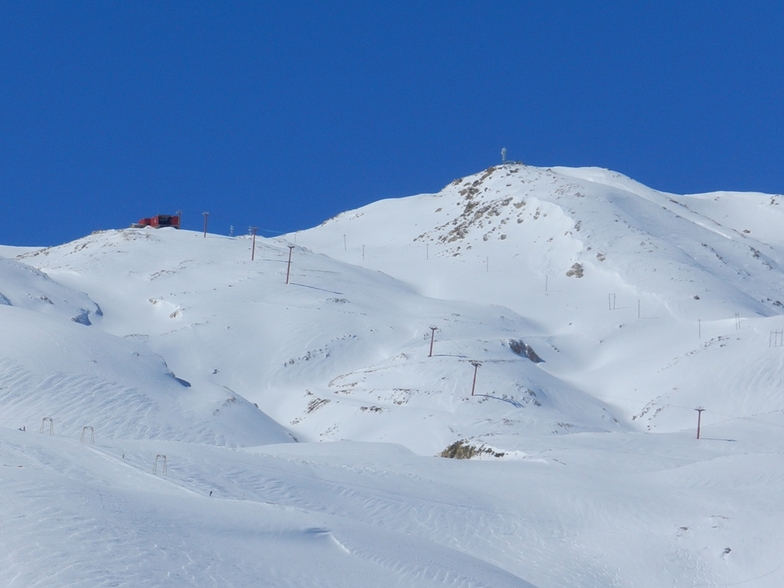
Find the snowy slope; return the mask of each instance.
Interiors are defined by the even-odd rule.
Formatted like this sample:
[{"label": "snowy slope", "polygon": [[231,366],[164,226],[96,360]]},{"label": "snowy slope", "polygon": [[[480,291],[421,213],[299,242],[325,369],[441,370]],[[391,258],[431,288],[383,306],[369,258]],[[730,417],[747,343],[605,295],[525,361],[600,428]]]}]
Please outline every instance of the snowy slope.
[{"label": "snowy slope", "polygon": [[0,291],[0,305],[11,306],[33,311],[50,316],[56,316],[86,325],[91,324],[91,319],[102,315],[101,309],[85,294],[65,287],[49,278],[46,274],[26,265],[0,257],[0,283],[3,287]]},{"label": "snowy slope", "polygon": [[[77,440],[0,429],[0,487],[4,532],[0,537],[0,581],[9,586],[353,586],[571,586],[576,587],[733,585],[778,586],[784,577],[779,499],[784,482],[780,469],[780,442],[772,443],[771,428],[778,437],[783,423],[781,419],[713,428],[709,439],[697,443],[689,434],[581,434],[530,438],[530,453],[511,459],[468,462],[413,455],[396,446],[345,442],[288,444],[241,450],[179,442],[122,440],[81,445]],[[160,457],[156,474],[151,473],[157,455],[168,457],[165,475]]]},{"label": "snowy slope", "polygon": [[[530,340],[543,359],[542,369],[611,404],[635,422],[657,430],[679,430],[693,422],[691,408],[709,403],[717,413],[738,417],[781,408],[779,353],[768,346],[771,333],[782,329],[782,250],[776,229],[782,221],[779,197],[753,194],[678,196],[657,192],[616,173],[598,169],[535,168],[511,164],[457,180],[439,193],[379,202],[332,219],[321,226],[292,236],[299,244],[361,266],[381,270],[401,279],[423,294],[456,300],[498,304],[510,308],[536,324],[545,341]],[[733,377],[715,377],[716,365],[731,366]]]},{"label": "snowy slope", "polygon": [[[784,329],[778,196],[728,193],[680,196],[657,192],[609,170],[528,167],[513,163],[457,180],[438,193],[379,202],[281,239],[259,239],[251,261],[251,240],[167,229],[129,229],[97,233],[58,247],[36,250],[2,247],[0,256],[0,489],[2,518],[0,584],[12,586],[696,586],[780,586],[784,580],[781,453]],[[481,451],[471,461],[434,457],[456,440]],[[701,440],[693,439],[698,407],[703,405]]]},{"label": "snowy slope", "polygon": [[292,440],[287,431],[241,397],[217,386],[194,386],[172,374],[163,359],[138,340],[113,336],[93,327],[88,317],[101,321],[102,311],[85,295],[58,284],[40,272],[17,262],[0,258],[0,282],[4,292],[0,309],[2,324],[0,335],[0,402],[3,408],[0,424],[32,430],[43,429],[78,438],[87,426],[92,434],[107,438],[159,438],[211,443],[252,445]]},{"label": "snowy slope", "polygon": [[[539,328],[506,309],[442,302],[421,296],[386,275],[358,268],[295,247],[290,284],[285,283],[288,246],[260,240],[254,261],[250,261],[249,238],[230,239],[172,230],[132,229],[92,235],[75,243],[22,257],[66,284],[86,287],[105,310],[100,327],[118,336],[142,340],[163,357],[178,376],[196,385],[220,385],[248,399],[303,439],[385,441],[401,442],[417,452],[434,455],[459,438],[481,435],[513,435],[535,427],[545,432],[569,430],[617,430],[622,427],[603,403],[543,371],[538,364],[513,352],[509,344],[539,334]],[[475,360],[483,363],[477,398],[470,398]],[[433,357],[429,357],[430,325],[439,327],[439,344]],[[411,422],[420,423],[417,436],[411,434]]]}]

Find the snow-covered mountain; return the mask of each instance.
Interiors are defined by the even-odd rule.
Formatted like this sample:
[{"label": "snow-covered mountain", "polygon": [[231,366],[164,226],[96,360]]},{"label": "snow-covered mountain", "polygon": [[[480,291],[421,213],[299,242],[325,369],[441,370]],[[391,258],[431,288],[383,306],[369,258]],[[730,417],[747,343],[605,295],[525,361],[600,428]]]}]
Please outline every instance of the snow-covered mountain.
[{"label": "snow-covered mountain", "polygon": [[[274,239],[233,238],[169,229],[126,229],[96,233],[72,243],[39,250],[0,248],[0,416],[5,568],[0,577],[7,585],[184,586],[607,586],[780,585],[784,579],[781,522],[775,502],[781,490],[784,330],[779,196],[731,193],[683,196],[661,193],[605,169],[532,168],[509,163],[455,181],[438,193],[383,201],[338,216],[312,229]],[[703,439],[693,439],[699,406]],[[435,457],[442,454],[475,457],[468,461]]]},{"label": "snow-covered mountain", "polygon": [[327,221],[322,226],[296,235],[297,242],[338,259],[390,273],[426,296],[505,306],[531,321],[538,329],[528,341],[544,360],[541,369],[612,405],[625,422],[657,430],[680,430],[693,424],[693,408],[710,402],[714,413],[738,419],[782,405],[779,353],[768,342],[783,327],[782,237],[777,229],[784,221],[779,195],[727,193],[677,197],[650,189],[616,173],[598,169],[536,168],[508,165],[455,181],[438,194],[378,202]]}]

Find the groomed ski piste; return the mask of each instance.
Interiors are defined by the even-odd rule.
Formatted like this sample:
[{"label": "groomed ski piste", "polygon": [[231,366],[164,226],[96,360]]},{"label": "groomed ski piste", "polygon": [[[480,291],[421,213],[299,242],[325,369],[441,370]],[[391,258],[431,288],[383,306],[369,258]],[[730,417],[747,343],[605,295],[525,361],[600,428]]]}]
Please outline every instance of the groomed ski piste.
[{"label": "groomed ski piste", "polygon": [[106,229],[65,245],[41,249],[0,246],[0,584],[4,586],[265,586],[284,587],[449,586],[482,587],[732,586],[779,587],[784,581],[783,491],[784,243],[780,195],[721,193],[682,196],[658,192],[614,172],[593,168],[537,168],[511,162],[455,181],[438,193],[382,201],[343,214],[307,231],[257,241],[251,261],[251,239],[172,229]]}]

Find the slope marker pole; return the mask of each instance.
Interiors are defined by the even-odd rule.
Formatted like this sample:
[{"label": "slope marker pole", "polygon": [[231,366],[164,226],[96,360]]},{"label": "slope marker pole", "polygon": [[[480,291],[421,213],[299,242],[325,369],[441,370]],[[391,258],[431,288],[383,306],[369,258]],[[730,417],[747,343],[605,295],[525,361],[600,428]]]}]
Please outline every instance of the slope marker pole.
[{"label": "slope marker pole", "polygon": [[81,443],[85,443],[85,435],[89,430],[90,436],[89,442],[94,445],[94,430],[93,426],[83,426],[82,432],[81,434],[80,441]]},{"label": "slope marker pole", "polygon": [[434,326],[430,326],[431,332],[431,336],[430,349],[428,357],[432,357],[434,340],[434,334],[438,327]]},{"label": "slope marker pole", "polygon": [[167,472],[167,456],[164,454],[157,454],[155,458],[154,465],[152,471],[153,474],[157,474],[158,465],[159,461],[159,458],[162,458],[162,469],[161,473],[166,476]]},{"label": "slope marker pole", "polygon": [[471,396],[475,396],[475,388],[477,376],[478,369],[481,365],[481,363],[477,361],[472,361],[470,362],[475,368],[473,378],[472,388],[471,392]]},{"label": "slope marker pole", "polygon": [[206,238],[207,235],[208,217],[210,213],[206,211],[202,213],[204,217],[203,233],[203,237]]},{"label": "slope marker pole", "polygon": [[258,228],[256,227],[250,227],[250,228],[252,235],[252,251],[251,260],[254,261],[255,259],[255,248],[256,236]]},{"label": "slope marker pole", "polygon": [[288,245],[289,249],[288,263],[287,265],[286,284],[289,284],[290,271],[291,263],[292,253],[294,246],[295,245]]},{"label": "slope marker pole", "polygon": [[697,429],[696,438],[696,439],[700,439],[701,414],[705,409],[701,407],[699,408],[695,408],[695,409],[698,413]]},{"label": "slope marker pole", "polygon": [[53,419],[50,417],[44,417],[42,420],[41,426],[39,432],[40,434],[44,434],[45,428],[45,423],[48,422],[49,424],[49,434],[53,436]]}]

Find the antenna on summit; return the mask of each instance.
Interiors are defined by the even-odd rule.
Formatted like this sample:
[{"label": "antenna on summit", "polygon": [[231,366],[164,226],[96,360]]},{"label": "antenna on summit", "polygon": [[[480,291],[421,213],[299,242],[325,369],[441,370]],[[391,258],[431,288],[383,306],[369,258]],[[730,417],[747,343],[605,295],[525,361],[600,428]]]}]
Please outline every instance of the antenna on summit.
[{"label": "antenna on summit", "polygon": [[504,146],[501,150],[502,165],[504,165],[506,162],[506,158],[507,150]]}]

